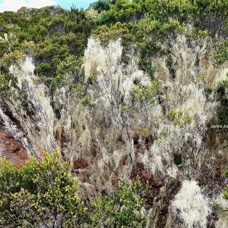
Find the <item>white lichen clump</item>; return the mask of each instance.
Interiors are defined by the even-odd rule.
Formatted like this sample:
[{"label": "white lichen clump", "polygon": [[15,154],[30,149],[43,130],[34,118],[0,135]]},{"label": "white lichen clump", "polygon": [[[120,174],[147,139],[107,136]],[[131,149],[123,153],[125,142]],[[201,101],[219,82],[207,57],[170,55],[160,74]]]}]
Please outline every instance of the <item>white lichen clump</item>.
[{"label": "white lichen clump", "polygon": [[185,180],[182,184],[182,187],[172,202],[171,206],[175,216],[179,217],[184,223],[183,225],[179,224],[180,226],[178,227],[193,228],[191,227],[205,228],[207,224],[207,218],[210,212],[209,202],[207,198],[203,195],[201,190],[199,186],[197,185],[196,181],[189,181]]},{"label": "white lichen clump", "polygon": [[[54,136],[55,115],[53,109],[51,105],[51,100],[47,93],[47,89],[44,84],[40,83],[37,78],[34,74],[35,67],[30,57],[26,57],[25,61],[21,62],[20,66],[16,66],[12,65],[10,68],[10,73],[14,75],[17,80],[17,88],[14,88],[14,94],[13,92],[10,99],[12,105],[9,106],[15,118],[19,120],[21,125],[28,135],[30,141],[38,148],[42,148],[50,152],[56,149],[57,147]],[[29,108],[33,115],[27,113],[21,104],[21,100],[18,96],[21,92],[26,94],[27,103]]]}]

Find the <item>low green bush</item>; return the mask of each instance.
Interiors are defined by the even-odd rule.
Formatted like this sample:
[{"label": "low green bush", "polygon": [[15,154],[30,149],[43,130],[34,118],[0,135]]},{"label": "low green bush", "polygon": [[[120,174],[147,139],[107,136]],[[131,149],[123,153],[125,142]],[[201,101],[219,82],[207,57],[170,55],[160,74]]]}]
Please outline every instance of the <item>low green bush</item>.
[{"label": "low green bush", "polygon": [[11,163],[5,159],[0,160],[0,226],[5,227],[86,227],[145,227],[146,221],[146,217],[140,212],[146,201],[144,197],[147,190],[138,180],[132,184],[128,184],[121,182],[117,190],[104,196],[101,196],[92,203],[85,203],[85,200],[77,195],[78,190],[78,180],[70,172],[70,162],[61,162],[60,155],[57,151],[53,155],[47,154],[41,162],[37,161],[34,157],[21,166],[16,165]]}]

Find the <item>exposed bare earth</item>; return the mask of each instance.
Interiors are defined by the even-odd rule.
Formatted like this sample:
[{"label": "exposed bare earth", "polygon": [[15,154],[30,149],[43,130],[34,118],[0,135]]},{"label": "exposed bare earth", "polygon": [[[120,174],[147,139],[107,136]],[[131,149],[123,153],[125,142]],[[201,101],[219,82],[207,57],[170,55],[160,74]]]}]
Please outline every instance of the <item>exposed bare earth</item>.
[{"label": "exposed bare earth", "polygon": [[22,164],[27,160],[28,160],[27,150],[23,147],[22,143],[14,139],[10,134],[0,127],[0,157],[2,158],[4,157],[13,162],[17,164]]},{"label": "exposed bare earth", "polygon": [[[6,158],[6,159],[11,161],[16,164],[20,165],[25,164],[23,163],[29,159],[29,157],[27,151],[24,147],[22,143],[19,141],[14,139],[14,138],[10,133],[5,130],[3,125],[0,120],[0,158]],[[38,149],[36,152],[39,157],[42,158],[44,154],[44,150],[42,149]]]}]

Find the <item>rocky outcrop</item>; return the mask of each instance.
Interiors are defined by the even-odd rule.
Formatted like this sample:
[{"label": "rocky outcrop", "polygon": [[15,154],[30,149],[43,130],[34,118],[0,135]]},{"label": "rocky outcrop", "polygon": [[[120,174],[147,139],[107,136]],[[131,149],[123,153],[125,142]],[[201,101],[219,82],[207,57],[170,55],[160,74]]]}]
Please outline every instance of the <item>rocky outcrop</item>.
[{"label": "rocky outcrop", "polygon": [[[13,136],[8,132],[4,128],[4,126],[2,122],[0,120],[0,158],[6,158],[6,159],[11,161],[16,164],[21,165],[26,161],[29,159],[29,155],[27,151],[19,140],[15,140]],[[45,152],[41,149],[38,149],[36,152],[39,157],[42,158],[44,153]]]},{"label": "rocky outcrop", "polygon": [[16,140],[7,132],[4,129],[0,128],[0,157],[2,158],[6,157],[5,158],[10,160],[17,164],[23,164],[28,158],[27,150],[23,147],[22,143]]}]

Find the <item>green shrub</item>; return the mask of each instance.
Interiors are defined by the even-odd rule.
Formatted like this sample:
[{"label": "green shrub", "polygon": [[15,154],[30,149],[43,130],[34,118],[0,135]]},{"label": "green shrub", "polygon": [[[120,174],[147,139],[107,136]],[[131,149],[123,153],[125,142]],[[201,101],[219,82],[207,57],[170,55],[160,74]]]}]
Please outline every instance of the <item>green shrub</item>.
[{"label": "green shrub", "polygon": [[217,52],[216,51],[214,55],[215,59],[215,63],[218,65],[222,64],[228,60],[228,40],[224,40],[226,41],[223,41],[219,47],[218,51]]},{"label": "green shrub", "polygon": [[149,85],[146,87],[140,84],[135,84],[132,88],[132,95],[135,101],[140,102],[147,102],[151,104],[153,104],[156,100],[156,96],[160,87],[160,84],[156,81],[151,81]]},{"label": "green shrub", "polygon": [[228,89],[228,80],[225,80],[220,83],[218,91],[218,97],[221,105],[219,109],[218,110],[217,115],[218,113],[219,124],[224,125],[228,125],[228,101],[227,94],[226,90]]},{"label": "green shrub", "polygon": [[107,227],[111,228],[118,227],[126,228],[130,227],[132,228],[136,227],[138,228],[146,226],[146,218],[141,212],[141,210],[146,201],[142,196],[149,189],[143,187],[143,186],[138,179],[130,185],[123,182],[119,186],[118,190],[106,196],[99,199],[92,205],[91,222],[91,227]]},{"label": "green shrub", "polygon": [[121,183],[118,189],[114,192],[105,196],[100,197],[91,204],[85,205],[83,199],[77,196],[78,186],[78,180],[73,177],[69,172],[69,162],[61,162],[59,153],[55,152],[53,155],[47,154],[44,159],[40,162],[33,158],[25,163],[22,167],[11,163],[5,159],[0,161],[0,227],[85,227],[112,227],[145,227],[146,221],[146,217],[142,215],[141,210],[145,203],[144,197],[148,190],[138,180],[131,184]]},{"label": "green shrub", "polygon": [[7,227],[37,227],[41,226],[56,227],[57,223],[59,227],[74,227],[82,223],[85,214],[84,213],[83,201],[76,195],[78,181],[74,179],[72,175],[68,172],[69,168],[69,163],[65,162],[61,163],[59,153],[56,152],[52,155],[46,155],[44,159],[40,163],[33,158],[20,167],[5,160],[0,161],[0,225]]},{"label": "green shrub", "polygon": [[188,124],[192,123],[191,122],[191,119],[188,117],[183,117],[184,112],[181,110],[173,111],[175,110],[170,110],[166,115],[167,119],[172,122],[175,124],[173,125],[177,125],[181,128],[182,128]]},{"label": "green shrub", "polygon": [[40,75],[44,75],[50,71],[51,69],[51,65],[48,63],[41,63],[40,65],[35,68],[35,72],[33,73]]}]

